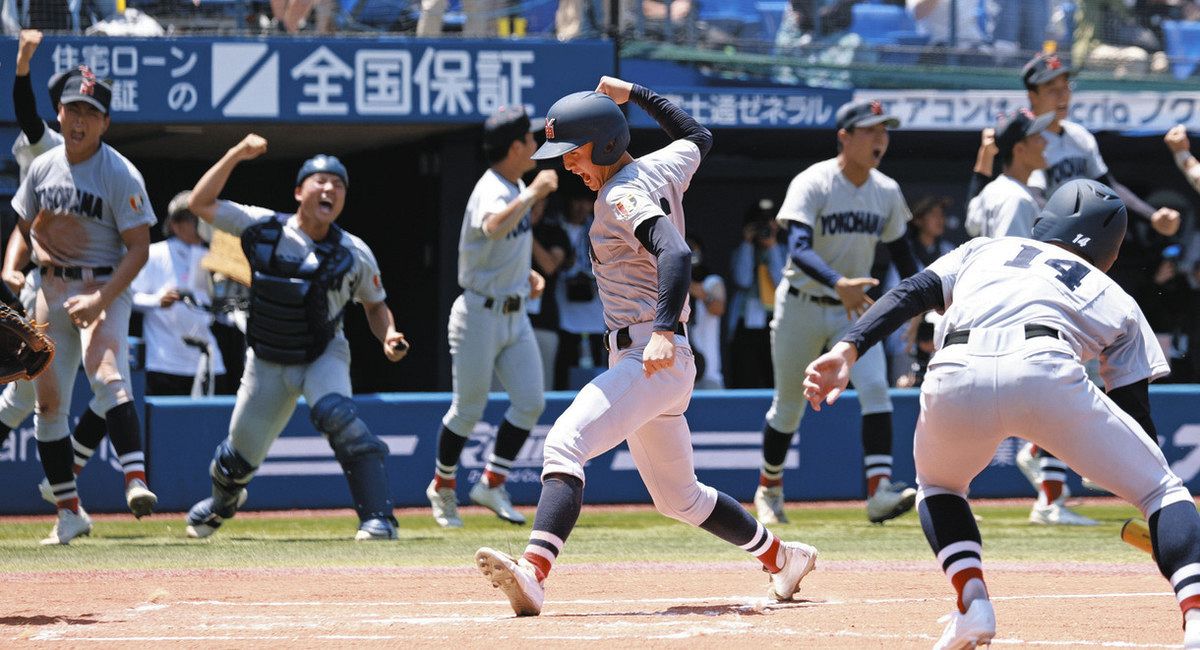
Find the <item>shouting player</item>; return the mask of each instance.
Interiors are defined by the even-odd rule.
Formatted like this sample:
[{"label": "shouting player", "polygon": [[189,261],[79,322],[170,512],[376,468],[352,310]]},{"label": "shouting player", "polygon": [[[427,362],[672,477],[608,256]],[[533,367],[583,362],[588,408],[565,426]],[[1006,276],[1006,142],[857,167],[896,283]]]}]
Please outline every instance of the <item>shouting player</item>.
[{"label": "shouting player", "polygon": [[[544,450],[543,485],[529,542],[519,560],[487,547],[476,552],[476,562],[489,581],[505,593],[517,615],[539,615],[544,599],[544,582],[576,522],[581,509],[587,461],[626,441],[656,508],[665,515],[704,529],[754,555],[771,574],[769,595],[779,600],[790,600],[804,576],[814,568],[817,550],[801,543],[782,543],[732,498],[696,481],[690,432],[684,414],[691,397],[696,369],[686,335],[691,252],[684,240],[683,194],[712,142],[711,133],[672,103],[643,87],[605,76],[595,92],[574,93],[559,100],[549,109],[545,126],[547,141],[533,157],[541,160],[562,156],[564,166],[598,194],[590,236],[606,328],[605,343],[610,352],[610,368],[584,387],[548,433]],[[630,129],[618,105],[632,100],[658,122],[674,141],[668,146],[635,160],[627,151]]]},{"label": "shouting player", "polygon": [[[889,145],[888,129],[899,126],[899,119],[885,113],[877,101],[844,104],[837,112],[837,156],[813,165],[792,180],[776,220],[788,230],[789,256],[784,279],[776,289],[772,336],[775,390],[763,431],[763,464],[754,500],[759,518],[768,523],[788,521],[784,510],[783,475],[785,457],[804,412],[802,368],[842,335],[850,325],[872,302],[866,292],[879,282],[868,276],[878,242],[885,242],[902,278],[916,273],[916,262],[904,234],[911,215],[897,183],[876,169]],[[916,490],[892,481],[892,404],[888,393],[886,359],[881,347],[866,355],[854,378],[862,411],[863,466],[867,487],[867,513],[869,521],[879,523],[912,509]]]}]

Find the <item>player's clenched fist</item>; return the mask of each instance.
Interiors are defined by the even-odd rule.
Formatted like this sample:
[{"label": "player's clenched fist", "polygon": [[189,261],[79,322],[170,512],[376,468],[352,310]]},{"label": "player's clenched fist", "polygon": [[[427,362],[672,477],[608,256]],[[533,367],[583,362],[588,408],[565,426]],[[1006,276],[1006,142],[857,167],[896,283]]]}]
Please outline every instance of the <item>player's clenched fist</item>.
[{"label": "player's clenched fist", "polygon": [[668,369],[674,365],[674,351],[675,347],[674,332],[656,331],[651,334],[650,339],[643,352],[643,370],[647,378],[660,370]]},{"label": "player's clenched fist", "polygon": [[529,299],[532,300],[536,299],[542,296],[546,286],[545,278],[535,270],[530,269],[529,282],[530,288]]},{"label": "player's clenched fist", "polygon": [[19,37],[18,50],[15,71],[18,76],[26,76],[30,73],[29,65],[33,55],[42,40],[43,36],[42,31],[31,29],[27,29],[19,31]]},{"label": "player's clenched fist", "polygon": [[99,291],[90,293],[72,295],[64,302],[63,306],[74,324],[79,328],[86,329],[98,320],[103,314],[104,306]]},{"label": "player's clenched fist", "polygon": [[1164,141],[1170,150],[1174,153],[1190,150],[1190,144],[1186,129],[1183,124],[1179,124],[1169,130],[1164,137]]},{"label": "player's clenched fist", "polygon": [[596,92],[606,95],[612,99],[619,105],[626,103],[629,99],[632,88],[632,83],[613,77],[603,75],[596,89]]},{"label": "player's clenched fist", "polygon": [[251,133],[244,137],[242,141],[235,145],[234,150],[236,156],[238,160],[250,160],[259,157],[267,151],[267,140],[257,134]]},{"label": "player's clenched fist", "polygon": [[1161,207],[1151,215],[1151,224],[1155,231],[1165,236],[1173,236],[1179,229],[1181,221],[1180,213],[1176,210],[1166,207]]},{"label": "player's clenched fist", "polygon": [[384,352],[387,359],[392,362],[397,362],[403,359],[409,351],[411,347],[403,334],[392,329],[385,337],[383,344]]},{"label": "player's clenched fist", "polygon": [[547,169],[543,170],[538,173],[529,187],[533,191],[538,195],[538,198],[544,198],[558,189],[558,176],[556,171]]}]

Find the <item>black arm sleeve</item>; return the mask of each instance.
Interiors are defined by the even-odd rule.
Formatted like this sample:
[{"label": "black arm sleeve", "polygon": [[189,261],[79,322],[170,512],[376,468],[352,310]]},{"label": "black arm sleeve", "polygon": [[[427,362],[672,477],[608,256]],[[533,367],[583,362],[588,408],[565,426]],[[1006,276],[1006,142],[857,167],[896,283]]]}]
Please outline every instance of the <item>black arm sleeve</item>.
[{"label": "black arm sleeve", "polygon": [[885,244],[885,245],[902,279],[910,277],[914,275],[918,272],[918,266],[916,261],[910,244],[907,237],[901,237]]},{"label": "black arm sleeve", "polygon": [[987,175],[973,171],[968,187],[967,203],[977,196],[982,190],[991,180]]},{"label": "black arm sleeve", "polygon": [[813,279],[832,288],[843,276],[828,265],[812,248],[812,242],[813,232],[810,226],[794,221],[789,221],[788,239],[790,257],[800,270]]},{"label": "black arm sleeve", "polygon": [[652,117],[673,140],[686,139],[696,144],[703,158],[711,148],[713,140],[711,132],[680,108],[668,100],[649,89],[634,83],[629,98]]},{"label": "black arm sleeve", "polygon": [[1113,189],[1125,204],[1130,213],[1141,217],[1144,219],[1149,220],[1155,211],[1155,209],[1136,195],[1129,188],[1118,182],[1109,171],[1103,177],[1094,180],[1104,183]]},{"label": "black arm sleeve", "polygon": [[1158,445],[1156,428],[1150,414],[1150,407],[1148,391],[1149,379],[1143,379],[1131,384],[1112,389],[1106,393],[1120,408],[1137,421],[1156,446]]},{"label": "black arm sleeve", "polygon": [[19,125],[31,144],[40,141],[45,129],[45,124],[37,113],[36,102],[30,75],[14,77],[13,94],[13,102],[15,114]]},{"label": "black arm sleeve", "polygon": [[849,330],[842,340],[855,346],[860,357],[873,345],[887,336],[902,324],[915,316],[931,309],[943,310],[945,306],[941,278],[931,271],[925,270],[904,280],[878,300]]},{"label": "black arm sleeve", "polygon": [[671,222],[659,216],[643,221],[635,230],[636,239],[657,259],[658,289],[659,294],[654,325],[655,331],[673,331],[678,323],[688,296],[691,276],[691,251],[682,236]]}]

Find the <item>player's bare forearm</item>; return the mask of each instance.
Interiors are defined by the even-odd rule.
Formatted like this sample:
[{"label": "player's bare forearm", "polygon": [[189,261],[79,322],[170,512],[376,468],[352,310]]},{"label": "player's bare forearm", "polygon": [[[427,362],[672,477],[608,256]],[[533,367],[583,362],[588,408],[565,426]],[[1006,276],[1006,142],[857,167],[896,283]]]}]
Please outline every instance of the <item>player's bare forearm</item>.
[{"label": "player's bare forearm", "polygon": [[545,275],[555,275],[565,260],[566,256],[565,251],[560,247],[554,247],[546,249],[536,238],[532,240],[532,256],[535,263],[538,267],[542,269]]},{"label": "player's bare forearm", "polygon": [[2,272],[6,277],[12,272],[18,272],[30,262],[29,246],[26,237],[21,228],[14,228],[6,245]]},{"label": "player's bare forearm", "polygon": [[557,188],[557,172],[550,170],[542,170],[535,178],[533,182],[499,212],[489,214],[484,218],[482,229],[485,235],[491,240],[498,240],[509,234],[522,220],[535,202],[547,196]]},{"label": "player's bare forearm", "polygon": [[373,303],[364,303],[364,310],[370,329],[377,339],[382,343],[386,343],[388,332],[394,330],[394,317],[386,302],[381,301]]},{"label": "player's bare forearm", "polygon": [[120,232],[127,250],[113,273],[112,277],[100,288],[99,292],[102,306],[107,307],[129,287],[147,261],[150,242],[149,226],[143,225]]},{"label": "player's bare forearm", "polygon": [[218,205],[217,201],[233,170],[241,161],[255,158],[266,152],[267,140],[255,134],[248,134],[243,140],[229,150],[211,167],[203,175],[193,188],[188,204],[189,210],[206,222],[211,223],[216,214]]}]

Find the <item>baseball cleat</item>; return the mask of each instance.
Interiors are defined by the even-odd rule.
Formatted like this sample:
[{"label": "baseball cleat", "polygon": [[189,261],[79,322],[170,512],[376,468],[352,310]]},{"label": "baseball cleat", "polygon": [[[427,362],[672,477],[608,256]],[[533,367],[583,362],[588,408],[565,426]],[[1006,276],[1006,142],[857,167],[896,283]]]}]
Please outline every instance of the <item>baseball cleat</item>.
[{"label": "baseball cleat", "polygon": [[790,542],[781,544],[781,549],[784,560],[784,566],[779,571],[770,575],[769,587],[768,592],[769,597],[777,601],[790,601],[798,590],[802,579],[815,568],[818,552],[816,548],[802,543],[794,542]]},{"label": "baseball cleat", "polygon": [[992,605],[988,599],[977,599],[972,602],[965,614],[956,611],[939,619],[939,623],[947,623],[942,635],[933,650],[962,650],[973,649],[980,645],[990,645],[995,633],[995,617]]},{"label": "baseball cleat", "polygon": [[491,582],[492,586],[504,592],[517,616],[535,616],[540,614],[544,599],[544,587],[537,578],[534,570],[525,560],[516,561],[509,555],[487,547],[478,550],[475,555],[476,563],[485,577]]},{"label": "baseball cleat", "polygon": [[511,502],[511,498],[503,484],[495,487],[489,487],[481,480],[472,487],[469,494],[471,501],[478,505],[483,506],[491,510],[501,519],[511,523],[521,525],[526,523],[526,517],[515,510]]},{"label": "baseball cleat", "polygon": [[157,503],[157,496],[149,490],[145,482],[140,479],[132,479],[126,486],[125,494],[128,507],[137,519],[152,514],[153,510]]},{"label": "baseball cleat", "polygon": [[784,524],[789,523],[784,508],[785,504],[782,485],[771,487],[759,485],[754,496],[754,503],[759,521],[764,524]]},{"label": "baseball cleat", "polygon": [[882,478],[875,492],[867,501],[867,515],[870,522],[879,523],[899,516],[911,510],[915,506],[916,490],[901,483],[893,483],[887,478]]},{"label": "baseball cleat", "polygon": [[426,491],[426,495],[430,502],[433,516],[438,525],[444,528],[460,528],[464,525],[458,513],[456,497],[454,488],[436,488],[436,481],[431,481]]},{"label": "baseball cleat", "polygon": [[51,487],[48,479],[44,478],[38,486],[39,492],[42,499],[53,505],[57,505],[57,500]]},{"label": "baseball cleat", "polygon": [[1029,522],[1033,524],[1044,525],[1091,526],[1098,525],[1095,520],[1077,513],[1056,501],[1049,505],[1043,505],[1039,502],[1034,504],[1029,516]]},{"label": "baseball cleat", "polygon": [[58,518],[48,537],[40,541],[40,545],[66,545],[75,538],[89,535],[92,529],[92,520],[81,507],[78,513],[69,509],[58,509]]},{"label": "baseball cleat", "polygon": [[1021,446],[1016,457],[1016,465],[1022,474],[1035,490],[1039,489],[1041,484],[1040,475],[1040,459],[1034,456],[1032,452],[1033,444],[1029,442],[1024,442]]},{"label": "baseball cleat", "polygon": [[1200,619],[1185,621],[1185,633],[1183,647],[1186,650],[1200,650]]},{"label": "baseball cleat", "polygon": [[371,518],[361,523],[355,537],[355,541],[384,541],[397,539],[398,536],[396,528],[389,519],[381,518]]},{"label": "baseball cleat", "polygon": [[[210,537],[220,526],[225,519],[213,511],[213,500],[211,496],[193,505],[186,518],[187,524],[185,531],[188,538],[199,539]],[[237,507],[240,508],[248,498],[248,492],[244,487],[238,495]]]}]

